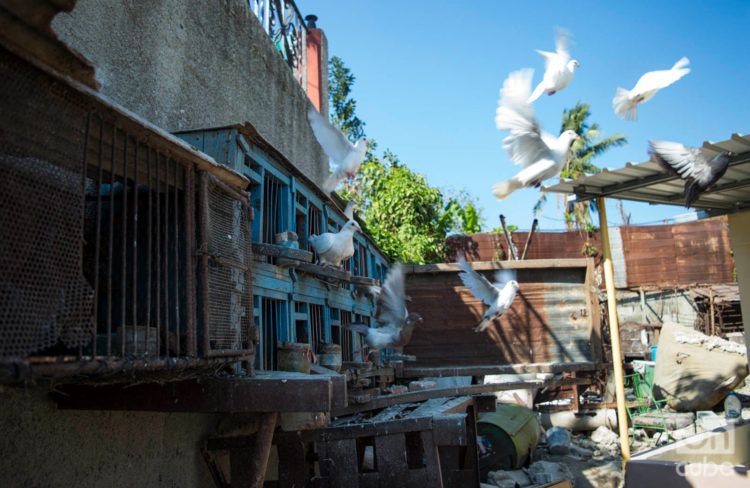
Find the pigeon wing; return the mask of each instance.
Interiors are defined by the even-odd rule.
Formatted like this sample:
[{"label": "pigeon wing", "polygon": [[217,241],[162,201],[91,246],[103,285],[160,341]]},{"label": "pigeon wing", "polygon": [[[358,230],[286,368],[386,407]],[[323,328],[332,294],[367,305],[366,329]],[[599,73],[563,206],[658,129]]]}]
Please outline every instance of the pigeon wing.
[{"label": "pigeon wing", "polygon": [[685,179],[691,178],[699,180],[710,178],[711,168],[708,161],[699,148],[691,148],[678,143],[666,141],[650,141],[649,146],[649,152],[654,160],[670,173]]},{"label": "pigeon wing", "polygon": [[336,235],[331,233],[325,233],[323,234],[310,236],[309,240],[313,248],[318,255],[323,255],[331,250],[335,242]]},{"label": "pigeon wing", "polygon": [[507,130],[511,133],[503,140],[503,145],[513,163],[524,166],[528,166],[534,163],[550,152],[542,137],[543,133],[534,115],[533,107],[528,101],[530,97],[533,70],[525,69],[511,73],[504,82],[495,118],[496,126],[499,130]]},{"label": "pigeon wing", "polygon": [[495,274],[495,281],[494,286],[498,289],[503,289],[508,282],[517,279],[517,274],[516,270],[504,269],[500,269]]},{"label": "pigeon wing", "polygon": [[498,295],[498,290],[484,277],[472,269],[471,265],[460,255],[458,261],[459,266],[462,270],[459,276],[465,286],[469,288],[474,296],[486,304],[490,306],[495,303]]},{"label": "pigeon wing", "polygon": [[354,218],[354,210],[355,204],[354,200],[350,200],[347,204],[345,209],[344,212],[345,217],[346,216],[347,220],[353,220]]},{"label": "pigeon wing", "polygon": [[399,263],[395,263],[390,269],[387,277],[382,287],[378,303],[378,309],[377,316],[378,320],[386,324],[400,326],[404,321],[407,315],[405,300],[405,295],[404,272],[402,267]]},{"label": "pigeon wing", "polygon": [[310,108],[308,112],[308,120],[315,136],[318,142],[330,159],[332,159],[336,165],[340,165],[354,149],[353,145],[340,130],[314,108]]}]

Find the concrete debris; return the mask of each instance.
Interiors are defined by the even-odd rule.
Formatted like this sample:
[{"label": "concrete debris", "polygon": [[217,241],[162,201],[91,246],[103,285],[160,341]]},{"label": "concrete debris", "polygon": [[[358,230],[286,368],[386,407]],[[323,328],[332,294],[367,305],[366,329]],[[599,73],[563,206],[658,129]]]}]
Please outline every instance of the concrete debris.
[{"label": "concrete debris", "polygon": [[570,446],[570,451],[571,455],[575,456],[579,459],[584,460],[592,458],[594,454],[594,451],[580,446],[573,442]]},{"label": "concrete debris", "polygon": [[572,437],[570,431],[562,427],[556,427],[552,427],[546,431],[546,438],[548,446],[548,450],[551,454],[562,455],[570,453],[571,448],[570,446]]},{"label": "concrete debris", "polygon": [[532,482],[536,484],[544,484],[573,479],[573,475],[569,469],[564,463],[560,463],[548,461],[537,461],[529,466],[527,472]]},{"label": "concrete debris", "polygon": [[670,431],[670,437],[675,440],[681,440],[692,436],[698,434],[698,428],[695,423],[683,428]]},{"label": "concrete debris", "polygon": [[606,448],[616,448],[619,444],[619,439],[618,435],[608,428],[604,426],[601,426],[592,432],[591,436],[591,440],[597,444]]},{"label": "concrete debris", "polygon": [[618,488],[621,484],[623,480],[623,475],[621,469],[621,461],[612,461],[606,464],[585,469],[582,473],[592,486],[599,488]]},{"label": "concrete debris", "polygon": [[518,470],[506,471],[500,470],[498,471],[492,471],[488,473],[488,483],[501,488],[507,488],[526,487],[532,484],[532,482],[528,475],[522,470]]},{"label": "concrete debris", "polygon": [[747,355],[747,350],[744,344],[739,344],[735,342],[726,340],[716,336],[708,336],[699,332],[687,329],[675,331],[674,336],[676,341],[685,344],[689,344],[702,345],[705,349],[710,350],[718,349],[725,352],[729,352],[743,355]]},{"label": "concrete debris", "polygon": [[696,425],[700,432],[713,430],[720,427],[724,427],[727,425],[727,421],[724,415],[719,415],[712,411],[700,411],[696,413]]}]

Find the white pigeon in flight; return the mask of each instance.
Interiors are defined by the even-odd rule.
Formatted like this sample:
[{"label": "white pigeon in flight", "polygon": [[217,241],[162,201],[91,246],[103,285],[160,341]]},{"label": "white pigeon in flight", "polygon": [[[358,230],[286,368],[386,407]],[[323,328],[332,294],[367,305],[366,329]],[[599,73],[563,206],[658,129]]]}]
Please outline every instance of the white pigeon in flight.
[{"label": "white pigeon in flight", "polygon": [[500,270],[495,273],[496,284],[492,284],[485,277],[473,270],[472,266],[467,262],[463,256],[458,255],[458,263],[462,271],[459,276],[465,286],[469,288],[474,296],[489,306],[478,325],[474,328],[474,332],[481,332],[487,329],[491,321],[501,316],[510,308],[519,289],[515,270]]},{"label": "white pigeon in flight", "polygon": [[703,191],[707,190],[720,180],[729,167],[730,159],[735,153],[728,151],[720,152],[709,159],[700,148],[687,147],[679,143],[664,141],[649,141],[649,153],[654,161],[658,163],[668,172],[686,180],[684,191],[686,207],[690,207]]},{"label": "white pigeon in flight", "polygon": [[528,100],[528,103],[533,103],[544,93],[550,96],[567,87],[573,79],[576,70],[580,67],[580,63],[576,60],[572,60],[568,51],[569,38],[569,34],[563,30],[558,30],[556,34],[556,51],[552,52],[537,50],[538,53],[545,58],[545,72],[542,80],[536,87],[534,91]]},{"label": "white pigeon in flight", "polygon": [[350,201],[347,205],[345,212],[344,212],[348,220],[339,232],[335,233],[328,232],[318,235],[310,235],[309,241],[318,258],[318,264],[325,266],[329,265],[339,267],[341,266],[341,262],[352,257],[354,253],[353,237],[355,232],[362,232],[360,225],[354,220],[353,211],[354,202]]},{"label": "white pigeon in flight", "polygon": [[542,131],[534,115],[533,106],[528,102],[533,70],[523,69],[510,74],[504,82],[498,107],[496,111],[495,122],[498,130],[507,130],[511,133],[503,139],[503,146],[506,150],[511,161],[516,165],[520,165],[524,168],[510,179],[494,185],[492,192],[496,198],[503,199],[519,188],[530,186],[539,187],[542,181],[557,176],[566,164],[571,144],[580,137],[573,130],[566,130],[557,137]]},{"label": "white pigeon in flight", "polygon": [[422,317],[416,313],[408,313],[406,306],[404,272],[403,267],[397,262],[390,269],[377,300],[377,307],[375,315],[376,326],[372,327],[362,323],[353,323],[346,327],[364,336],[366,345],[372,350],[378,350],[393,347],[401,347],[407,345],[410,340],[415,326],[423,321]]},{"label": "white pigeon in flight", "polygon": [[353,145],[343,133],[313,107],[308,110],[308,120],[318,142],[334,165],[333,172],[324,183],[323,188],[326,193],[331,193],[336,187],[340,181],[346,178],[353,178],[366,157],[368,138],[362,137]]},{"label": "white pigeon in flight", "polygon": [[622,119],[627,120],[637,120],[637,108],[638,104],[645,102],[652,98],[658,91],[674,83],[690,72],[690,69],[686,67],[689,63],[688,57],[682,57],[670,70],[660,70],[648,72],[641,76],[633,89],[629,91],[621,87],[617,87],[616,94],[613,99],[613,108],[616,115]]}]

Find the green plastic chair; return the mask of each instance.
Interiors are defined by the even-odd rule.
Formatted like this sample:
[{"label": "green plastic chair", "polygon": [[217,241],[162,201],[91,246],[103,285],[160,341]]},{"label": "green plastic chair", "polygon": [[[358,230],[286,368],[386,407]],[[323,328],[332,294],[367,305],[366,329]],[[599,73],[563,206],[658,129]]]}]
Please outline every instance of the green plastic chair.
[{"label": "green plastic chair", "polygon": [[644,429],[660,431],[665,433],[668,441],[670,438],[670,430],[673,430],[671,415],[663,410],[668,399],[656,400],[653,393],[653,371],[647,371],[645,375],[638,373],[625,376],[633,388],[633,392],[636,398],[636,402],[630,402],[626,410],[632,427],[631,434],[631,445],[634,440],[634,434],[636,429]]}]

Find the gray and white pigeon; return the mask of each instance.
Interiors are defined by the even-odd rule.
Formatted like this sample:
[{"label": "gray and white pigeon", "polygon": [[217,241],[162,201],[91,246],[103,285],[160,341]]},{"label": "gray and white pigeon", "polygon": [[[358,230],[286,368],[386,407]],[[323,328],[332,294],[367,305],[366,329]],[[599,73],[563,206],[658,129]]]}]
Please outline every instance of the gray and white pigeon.
[{"label": "gray and white pigeon", "polygon": [[416,313],[407,312],[403,267],[397,262],[391,267],[377,299],[375,318],[376,323],[374,327],[361,323],[353,323],[346,327],[364,336],[365,342],[371,350],[377,350],[394,347],[401,347],[407,345],[411,339],[415,326],[423,321],[422,317]]},{"label": "gray and white pigeon", "polygon": [[524,168],[512,178],[493,185],[493,193],[496,198],[503,199],[519,188],[531,186],[539,187],[542,181],[557,176],[566,164],[572,143],[580,137],[573,130],[566,130],[557,137],[542,131],[535,117],[533,108],[529,101],[529,95],[533,70],[523,69],[510,74],[504,82],[495,118],[496,127],[500,130],[507,130],[511,133],[502,140],[511,162]]},{"label": "gray and white pigeon", "polygon": [[648,101],[660,90],[669,86],[677,81],[690,72],[690,69],[685,67],[690,63],[688,57],[682,57],[670,70],[660,70],[648,72],[642,75],[632,90],[627,90],[618,86],[613,101],[613,108],[616,115],[622,119],[627,120],[637,120],[637,106],[641,103]]},{"label": "gray and white pigeon", "polygon": [[517,274],[512,270],[499,270],[495,275],[496,284],[490,283],[485,277],[473,270],[471,266],[463,256],[458,255],[458,263],[462,271],[459,276],[464,285],[469,288],[474,296],[489,306],[478,325],[474,328],[474,332],[481,332],[487,329],[491,321],[501,316],[510,308],[519,289],[519,285],[515,278]]},{"label": "gray and white pigeon", "polygon": [[563,30],[558,30],[556,34],[556,51],[552,52],[537,50],[540,55],[545,58],[545,72],[542,80],[536,87],[534,91],[528,100],[528,103],[532,103],[536,100],[544,93],[550,96],[567,87],[573,79],[576,70],[580,67],[580,63],[576,60],[572,60],[568,51],[569,38],[569,34]]},{"label": "gray and white pigeon", "polygon": [[354,202],[350,201],[347,205],[346,209],[344,213],[348,220],[338,233],[327,232],[319,235],[310,235],[309,241],[318,258],[318,263],[324,266],[329,265],[339,267],[341,266],[341,262],[353,256],[354,252],[353,236],[355,232],[363,232],[360,226],[354,219],[353,213],[354,209]]},{"label": "gray and white pigeon", "polygon": [[342,132],[314,108],[310,108],[308,112],[308,120],[318,142],[333,164],[333,172],[324,183],[323,188],[326,193],[331,193],[344,178],[351,178],[355,175],[365,158],[367,150],[368,139],[364,137],[352,144]]},{"label": "gray and white pigeon", "polygon": [[668,172],[686,180],[684,190],[686,207],[690,207],[700,195],[704,191],[712,187],[726,172],[733,153],[729,151],[720,152],[710,159],[704,153],[700,148],[687,147],[679,143],[664,141],[649,141],[649,153],[652,159],[659,164]]}]

